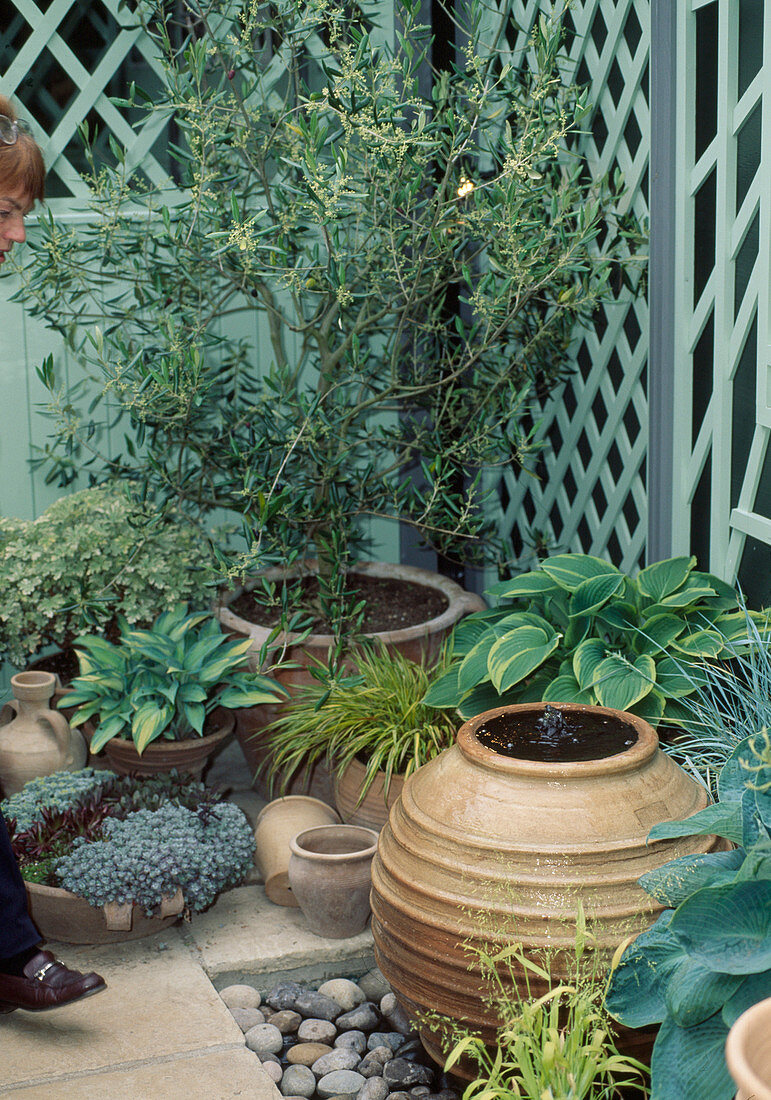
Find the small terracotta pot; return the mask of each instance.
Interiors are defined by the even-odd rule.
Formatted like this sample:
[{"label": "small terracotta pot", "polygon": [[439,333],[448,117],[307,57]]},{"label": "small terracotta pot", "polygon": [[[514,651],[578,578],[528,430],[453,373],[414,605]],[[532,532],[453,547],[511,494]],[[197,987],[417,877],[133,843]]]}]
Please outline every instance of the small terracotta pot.
[{"label": "small terracotta pot", "polygon": [[366,766],[355,758],[340,775],[334,775],[334,796],[335,804],[342,820],[347,823],[359,825],[379,831],[387,822],[390,808],[396,801],[403,789],[404,779],[402,775],[392,775],[386,798],[385,793],[385,772],[378,772],[363,799],[359,800],[366,772]]},{"label": "small terracotta pot", "polygon": [[43,939],[72,944],[106,944],[139,938],[161,931],[175,922],[185,907],[182,892],[179,888],[174,896],[164,901],[157,914],[148,917],[140,905],[110,903],[101,907],[92,906],[84,899],[62,888],[25,882],[29,912]]},{"label": "small terracotta pot", "polygon": [[739,1088],[735,1100],[771,1100],[771,997],[752,1006],[741,1015],[730,1029],[725,1050],[726,1062],[730,1073]]},{"label": "small terracotta pot", "polygon": [[151,775],[176,769],[179,773],[192,775],[199,778],[209,758],[225,738],[233,732],[235,720],[232,712],[222,707],[213,712],[212,721],[214,731],[201,737],[193,737],[178,741],[160,739],[149,744],[140,756],[132,740],[114,737],[103,747],[111,769],[121,775]]},{"label": "small terracotta pot", "polygon": [[289,882],[312,932],[321,937],[340,939],[356,935],[365,929],[370,913],[371,863],[377,849],[378,835],[374,830],[352,825],[329,825],[306,830],[290,841]]},{"label": "small terracotta pot", "polygon": [[288,872],[291,852],[290,842],[297,834],[316,826],[332,825],[339,822],[338,813],[330,806],[317,798],[301,795],[292,795],[273,800],[260,811],[255,828],[255,860],[264,880],[266,893],[269,899],[276,904],[288,907],[298,907],[299,903],[290,887]]}]

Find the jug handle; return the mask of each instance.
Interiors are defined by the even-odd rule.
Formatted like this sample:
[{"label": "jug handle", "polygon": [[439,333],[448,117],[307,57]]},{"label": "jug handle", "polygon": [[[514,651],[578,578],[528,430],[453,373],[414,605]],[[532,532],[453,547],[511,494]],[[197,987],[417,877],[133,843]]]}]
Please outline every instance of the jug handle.
[{"label": "jug handle", "polygon": [[61,752],[66,756],[70,752],[72,731],[68,721],[64,715],[55,711],[50,711],[45,715],[41,717],[41,723],[49,726],[57,744]]}]

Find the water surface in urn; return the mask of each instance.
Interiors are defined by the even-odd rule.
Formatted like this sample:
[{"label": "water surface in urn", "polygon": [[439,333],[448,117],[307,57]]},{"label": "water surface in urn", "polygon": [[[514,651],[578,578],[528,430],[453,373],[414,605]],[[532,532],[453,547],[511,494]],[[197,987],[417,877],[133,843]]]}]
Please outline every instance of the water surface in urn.
[{"label": "water surface in urn", "polygon": [[489,719],[477,729],[476,736],[482,745],[504,756],[520,759],[553,763],[568,763],[606,758],[623,752],[636,742],[637,736],[634,726],[610,716],[584,711],[562,711],[547,704],[540,717],[536,718],[537,712],[505,713]]}]

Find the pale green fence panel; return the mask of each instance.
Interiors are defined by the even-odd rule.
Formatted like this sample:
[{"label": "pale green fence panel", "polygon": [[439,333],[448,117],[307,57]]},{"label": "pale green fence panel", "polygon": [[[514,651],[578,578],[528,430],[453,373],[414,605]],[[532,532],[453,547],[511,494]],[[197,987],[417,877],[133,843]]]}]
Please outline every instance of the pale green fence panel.
[{"label": "pale green fence panel", "polygon": [[[648,425],[646,378],[648,343],[648,313],[646,300],[622,291],[610,305],[599,311],[592,328],[576,335],[572,378],[540,409],[540,436],[545,445],[537,480],[526,473],[506,472],[498,478],[499,527],[508,538],[515,568],[528,567],[537,549],[582,551],[606,557],[628,570],[644,561],[647,530],[646,463]],[[565,76],[589,87],[594,111],[581,145],[594,176],[619,167],[623,172],[628,190],[627,203],[644,225],[648,216],[647,176],[650,135],[648,76],[650,17],[649,0],[589,0],[571,5],[566,21],[569,30]],[[522,57],[533,22],[547,4],[529,0],[518,5],[519,32],[512,42],[512,58]]]},{"label": "pale green fence panel", "polygon": [[675,335],[675,420],[673,472],[673,547],[676,552],[697,552],[701,563],[731,581],[738,578],[753,603],[767,602],[771,593],[771,461],[768,436],[771,429],[769,298],[771,251],[771,175],[769,163],[771,131],[771,19],[761,0],[689,0],[678,7],[678,120],[677,207]]}]

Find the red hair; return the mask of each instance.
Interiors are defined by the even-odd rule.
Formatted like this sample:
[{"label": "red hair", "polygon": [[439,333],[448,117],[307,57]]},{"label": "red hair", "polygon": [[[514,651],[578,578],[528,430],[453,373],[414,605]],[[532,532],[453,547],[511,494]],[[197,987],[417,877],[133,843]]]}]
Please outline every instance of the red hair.
[{"label": "red hair", "polygon": [[[42,201],[44,197],[45,167],[41,150],[31,135],[20,129],[18,133],[17,141],[12,145],[7,145],[0,141],[0,192],[7,192],[21,189],[34,201]],[[4,115],[12,121],[17,121],[17,115],[11,103],[6,97],[0,96],[0,115]]]}]

